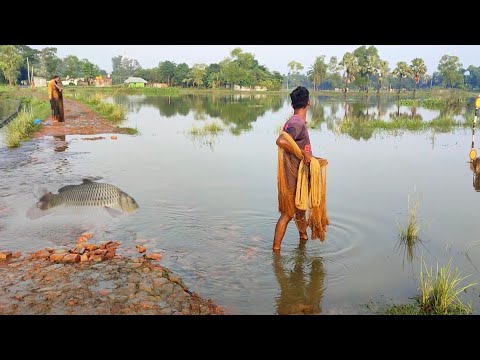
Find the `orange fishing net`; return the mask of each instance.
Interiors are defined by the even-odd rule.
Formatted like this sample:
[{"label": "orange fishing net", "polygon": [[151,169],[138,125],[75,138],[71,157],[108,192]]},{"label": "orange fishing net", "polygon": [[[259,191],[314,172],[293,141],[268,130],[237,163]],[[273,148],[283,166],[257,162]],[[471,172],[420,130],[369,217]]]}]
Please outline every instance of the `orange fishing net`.
[{"label": "orange fishing net", "polygon": [[[301,160],[298,169],[289,161],[282,148],[278,147],[278,166],[277,181],[278,191],[279,211],[293,218],[294,217],[296,208],[303,210],[309,210],[308,226],[311,228],[312,234],[311,238],[324,241],[326,236],[326,227],[329,223],[326,206],[326,181],[328,160],[313,157],[309,167],[303,163],[303,156],[300,149],[291,136],[283,130],[282,134],[287,141],[291,144],[295,152],[295,156]],[[289,186],[287,179],[288,176],[296,178],[296,187]]]}]

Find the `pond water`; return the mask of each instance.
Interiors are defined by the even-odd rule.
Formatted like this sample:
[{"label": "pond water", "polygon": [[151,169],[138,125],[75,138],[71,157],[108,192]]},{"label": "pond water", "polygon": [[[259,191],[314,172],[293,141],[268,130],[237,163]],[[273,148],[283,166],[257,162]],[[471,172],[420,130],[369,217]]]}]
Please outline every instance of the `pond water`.
[{"label": "pond water", "polygon": [[0,124],[7,117],[17,110],[18,106],[18,100],[7,99],[4,99],[0,100]]},{"label": "pond water", "polygon": [[[450,260],[470,282],[479,281],[480,256],[479,233],[480,193],[475,190],[473,173],[468,164],[472,135],[471,128],[461,127],[442,133],[432,131],[391,133],[377,130],[365,138],[343,133],[338,129],[346,108],[379,113],[384,118],[398,110],[394,97],[381,99],[380,104],[361,104],[361,99],[315,98],[308,118],[316,119],[309,130],[314,155],[328,159],[327,206],[330,221],[325,242],[310,241],[301,246],[293,221],[288,227],[279,256],[272,253],[273,231],[279,215],[277,209],[276,168],[277,150],[275,143],[280,126],[293,114],[287,97],[259,95],[204,96],[188,95],[176,97],[137,96],[116,96],[108,100],[128,107],[128,116],[123,126],[138,128],[138,136],[120,135],[114,140],[107,134],[103,140],[85,141],[90,136],[70,136],[30,141],[18,149],[7,149],[1,141],[0,150],[0,249],[31,251],[48,246],[71,245],[82,231],[94,231],[97,239],[122,241],[122,248],[133,254],[135,244],[144,243],[149,251],[158,250],[165,255],[160,262],[181,276],[190,289],[213,300],[234,314],[283,314],[300,313],[349,314],[370,313],[369,305],[409,302],[417,293],[421,255],[428,266],[444,265]],[[128,217],[53,215],[31,220],[25,216],[26,210],[35,203],[40,187],[55,192],[64,185],[80,183],[86,176],[117,186],[134,198],[141,208]],[[416,258],[410,262],[399,245],[399,227],[407,224],[409,196],[419,200],[418,217],[421,223],[420,238],[423,242],[416,250]],[[212,123],[221,124],[226,130],[216,135],[190,135],[189,130]],[[475,314],[480,312],[479,289],[477,285],[461,296],[471,303]],[[439,116],[439,111],[416,108],[425,122]],[[400,113],[411,109],[401,107]]]}]

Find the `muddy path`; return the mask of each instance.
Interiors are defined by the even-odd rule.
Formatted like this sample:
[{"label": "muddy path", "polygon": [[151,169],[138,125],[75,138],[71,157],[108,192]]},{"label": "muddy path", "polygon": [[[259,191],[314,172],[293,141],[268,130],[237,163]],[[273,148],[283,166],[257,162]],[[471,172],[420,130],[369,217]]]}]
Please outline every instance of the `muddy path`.
[{"label": "muddy path", "polygon": [[[107,134],[110,133],[122,133],[122,130],[117,126],[112,125],[111,123],[95,114],[89,107],[75,100],[64,98],[64,107],[65,121],[61,123],[52,122],[52,117],[50,116],[42,122],[40,128],[34,135],[35,138],[47,136],[80,135]],[[40,97],[46,101],[46,97]]]}]

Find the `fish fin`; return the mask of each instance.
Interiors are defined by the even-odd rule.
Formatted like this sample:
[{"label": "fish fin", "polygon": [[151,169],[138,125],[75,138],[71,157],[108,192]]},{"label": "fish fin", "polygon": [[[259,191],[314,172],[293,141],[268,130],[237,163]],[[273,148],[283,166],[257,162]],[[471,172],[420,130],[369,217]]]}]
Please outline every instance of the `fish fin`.
[{"label": "fish fin", "polygon": [[83,184],[92,183],[94,183],[94,181],[90,179],[86,178],[82,179]]},{"label": "fish fin", "polygon": [[26,215],[28,218],[34,220],[47,215],[52,214],[52,211],[48,210],[42,210],[40,209],[36,206],[32,206],[31,208],[27,210]]},{"label": "fish fin", "polygon": [[114,217],[114,218],[122,215],[124,214],[120,211],[107,206],[104,207],[104,208],[110,216]]},{"label": "fish fin", "polygon": [[61,193],[67,190],[76,186],[77,185],[67,185],[65,186],[64,186],[59,189],[58,188],[58,193]]}]

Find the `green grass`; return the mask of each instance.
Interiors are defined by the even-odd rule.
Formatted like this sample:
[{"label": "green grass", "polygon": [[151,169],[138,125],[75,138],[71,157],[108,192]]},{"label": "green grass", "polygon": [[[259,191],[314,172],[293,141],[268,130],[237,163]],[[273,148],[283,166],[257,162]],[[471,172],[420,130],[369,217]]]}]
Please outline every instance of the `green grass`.
[{"label": "green grass", "polygon": [[431,98],[409,99],[401,99],[396,101],[396,104],[401,106],[416,107],[421,107],[434,110],[449,108],[461,108],[467,106],[467,94],[462,92],[452,91],[444,97]]},{"label": "green grass", "polygon": [[441,267],[437,264],[435,273],[432,266],[429,270],[424,262],[425,273],[422,268],[420,275],[420,289],[419,305],[424,313],[440,315],[455,314],[470,314],[472,311],[471,306],[463,303],[459,297],[460,294],[477,283],[470,283],[464,286],[459,285],[468,277],[460,278],[458,268],[451,270],[451,259],[446,266]]},{"label": "green grass", "polygon": [[123,127],[119,127],[119,129],[123,134],[134,135],[138,135],[139,133],[138,129],[137,128]]},{"label": "green grass", "polygon": [[41,100],[37,98],[28,98],[23,100],[23,108],[16,117],[7,124],[4,129],[5,133],[4,141],[7,147],[13,148],[21,146],[22,141],[25,141],[29,139],[31,134],[37,130],[39,126],[34,124],[33,120],[37,118],[44,119],[50,114],[50,104],[46,101]]},{"label": "green grass", "polygon": [[467,315],[472,313],[472,309],[470,304],[464,304],[459,296],[469,288],[477,283],[469,283],[465,285],[459,285],[468,277],[460,277],[457,267],[452,272],[450,260],[447,265],[440,267],[437,263],[435,272],[433,268],[428,269],[422,260],[422,269],[420,275],[419,295],[415,297],[413,303],[397,305],[390,305],[376,312],[377,314],[388,315]]},{"label": "green grass", "polygon": [[408,206],[407,225],[401,225],[397,220],[397,225],[399,230],[398,241],[394,249],[395,253],[399,251],[403,254],[403,265],[406,258],[411,263],[416,256],[416,253],[419,245],[423,245],[423,241],[419,238],[419,233],[421,229],[420,221],[424,220],[418,218],[418,210],[420,203],[420,197],[414,197],[409,194],[408,197]]},{"label": "green grass", "polygon": [[209,147],[213,150],[215,142],[217,136],[225,130],[224,126],[214,122],[206,124],[202,127],[196,127],[195,125],[190,129],[187,132],[190,136],[194,143],[198,143],[202,146],[203,144]]},{"label": "green grass", "polygon": [[421,227],[420,226],[417,215],[420,202],[419,198],[415,199],[408,194],[408,219],[406,227],[398,224],[400,231],[399,237],[402,242],[407,244],[410,249],[418,239],[418,235]]},{"label": "green grass", "polygon": [[[118,124],[124,120],[127,112],[127,109],[120,105],[107,103],[102,100],[103,96],[100,94],[88,95],[84,93],[76,93],[74,99],[83,103],[93,110],[96,113],[113,124]],[[69,94],[67,95],[70,97],[73,95]]]},{"label": "green grass", "polygon": [[422,311],[418,304],[414,303],[415,304],[409,304],[391,305],[381,311],[379,314],[386,315],[426,315]]},{"label": "green grass", "polygon": [[225,130],[222,126],[216,123],[208,123],[210,124],[206,124],[202,127],[196,127],[195,125],[188,131],[190,135],[194,136],[195,137],[211,135],[217,135]]}]

